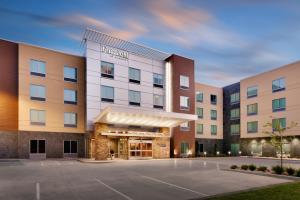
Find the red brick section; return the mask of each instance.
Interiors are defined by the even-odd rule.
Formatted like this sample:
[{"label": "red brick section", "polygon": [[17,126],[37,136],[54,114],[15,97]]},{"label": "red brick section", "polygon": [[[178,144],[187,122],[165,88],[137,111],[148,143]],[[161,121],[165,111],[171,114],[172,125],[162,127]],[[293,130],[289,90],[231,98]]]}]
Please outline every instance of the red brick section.
[{"label": "red brick section", "polygon": [[[176,55],[173,55],[167,59],[171,64],[172,70],[173,104],[173,112],[191,114],[195,114],[195,89],[194,70],[195,72],[194,66],[194,62],[193,60]],[[193,157],[195,153],[195,121],[190,122],[190,131],[181,131],[179,127],[174,128],[172,133],[171,144],[171,155],[175,157],[180,157],[180,152],[181,142],[188,142]],[[180,109],[180,96],[185,96],[190,98],[190,107],[189,111]],[[189,76],[189,89],[180,89],[180,75]],[[177,153],[177,155],[174,155],[174,149]]]},{"label": "red brick section", "polygon": [[0,40],[0,131],[18,131],[18,44],[2,40]]}]

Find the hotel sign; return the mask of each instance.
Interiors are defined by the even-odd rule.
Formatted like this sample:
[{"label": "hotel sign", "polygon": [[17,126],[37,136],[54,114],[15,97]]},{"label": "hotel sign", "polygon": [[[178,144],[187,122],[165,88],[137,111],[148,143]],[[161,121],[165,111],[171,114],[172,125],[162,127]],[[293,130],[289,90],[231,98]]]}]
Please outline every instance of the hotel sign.
[{"label": "hotel sign", "polygon": [[120,50],[105,46],[102,46],[101,48],[101,52],[108,54],[111,56],[116,58],[128,60],[129,54],[128,52]]}]

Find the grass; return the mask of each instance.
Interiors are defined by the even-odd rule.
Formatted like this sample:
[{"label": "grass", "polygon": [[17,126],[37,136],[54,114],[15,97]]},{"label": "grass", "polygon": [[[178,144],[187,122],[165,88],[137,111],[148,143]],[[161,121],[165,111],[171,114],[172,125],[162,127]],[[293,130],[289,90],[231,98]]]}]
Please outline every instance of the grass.
[{"label": "grass", "polygon": [[209,200],[300,200],[300,182],[293,183],[283,184],[267,187],[265,188],[238,193],[226,195],[225,196],[215,197],[209,198]]}]

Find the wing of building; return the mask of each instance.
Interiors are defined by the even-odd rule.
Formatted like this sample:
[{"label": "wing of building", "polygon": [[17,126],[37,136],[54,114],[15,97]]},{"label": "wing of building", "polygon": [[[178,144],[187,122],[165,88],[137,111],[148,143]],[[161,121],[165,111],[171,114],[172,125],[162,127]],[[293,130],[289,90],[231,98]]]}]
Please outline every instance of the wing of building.
[{"label": "wing of building", "polygon": [[[115,158],[126,159],[183,157],[229,155],[243,155],[276,156],[276,150],[270,146],[268,137],[262,134],[264,124],[269,121],[285,126],[293,121],[300,122],[298,98],[300,93],[300,83],[297,77],[300,73],[300,61],[256,76],[245,79],[240,82],[223,88],[219,88],[195,82],[195,65],[192,59],[170,53],[166,53],[87,28],[83,36],[84,56],[79,56],[23,43],[0,40],[0,158],[44,158],[85,157],[99,159]],[[285,151],[286,156],[300,157],[300,148],[298,144],[299,127],[288,131],[287,135],[296,136],[293,140],[285,144]]]}]

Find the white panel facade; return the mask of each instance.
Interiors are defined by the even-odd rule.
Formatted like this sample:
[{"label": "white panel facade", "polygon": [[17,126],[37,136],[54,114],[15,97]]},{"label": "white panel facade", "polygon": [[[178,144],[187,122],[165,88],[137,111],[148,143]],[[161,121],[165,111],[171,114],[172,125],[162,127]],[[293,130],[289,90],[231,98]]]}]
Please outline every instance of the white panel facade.
[{"label": "white panel facade", "polygon": [[[157,88],[153,86],[153,73],[162,74],[164,77],[165,71],[165,61],[154,60],[133,54],[128,53],[128,59],[118,57],[101,51],[102,46],[96,42],[86,41],[86,56],[87,60],[86,73],[86,88],[87,95],[86,99],[87,115],[87,126],[88,130],[93,130],[93,121],[95,117],[99,115],[102,110],[109,106],[118,107],[129,107],[133,109],[155,110],[162,111],[157,109],[153,109],[153,94],[165,95],[165,88]],[[114,103],[101,102],[101,85],[113,87],[114,89]],[[101,61],[109,62],[114,64],[114,78],[112,79],[101,77]],[[141,91],[141,103],[140,107],[129,105],[128,96],[128,90]],[[129,67],[133,68],[140,69],[140,74],[141,80],[140,84],[129,83]]]}]

